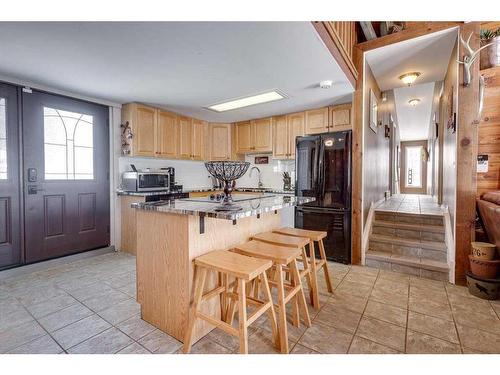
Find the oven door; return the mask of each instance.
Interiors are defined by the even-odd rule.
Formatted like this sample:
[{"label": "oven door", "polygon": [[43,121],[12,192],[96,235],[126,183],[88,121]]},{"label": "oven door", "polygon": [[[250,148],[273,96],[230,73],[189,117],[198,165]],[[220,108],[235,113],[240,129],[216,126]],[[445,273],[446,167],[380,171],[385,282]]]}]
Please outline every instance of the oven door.
[{"label": "oven door", "polygon": [[141,191],[169,190],[169,174],[143,173],[139,173],[138,176],[137,191]]}]

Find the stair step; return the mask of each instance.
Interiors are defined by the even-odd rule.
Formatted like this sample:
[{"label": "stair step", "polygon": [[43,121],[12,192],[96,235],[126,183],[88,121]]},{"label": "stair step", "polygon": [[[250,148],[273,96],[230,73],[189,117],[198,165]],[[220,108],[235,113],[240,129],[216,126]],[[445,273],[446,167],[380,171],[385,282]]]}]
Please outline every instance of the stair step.
[{"label": "stair step", "polygon": [[433,250],[446,251],[446,246],[444,242],[413,239],[402,238],[393,236],[389,236],[376,234],[372,234],[370,237],[370,242],[373,241],[391,244],[391,245],[395,245],[419,248]]},{"label": "stair step", "polygon": [[416,257],[409,256],[405,256],[378,251],[370,250],[366,252],[365,259],[368,260],[373,260],[386,263],[402,265],[403,266],[412,267],[420,269],[424,269],[429,271],[444,272],[450,271],[446,262],[438,261]]},{"label": "stair step", "polygon": [[394,222],[382,220],[375,220],[372,227],[378,226],[390,228],[400,229],[407,230],[412,230],[424,232],[442,233],[446,232],[444,226],[439,225],[419,224]]},{"label": "stair step", "polygon": [[444,226],[444,218],[443,214],[425,214],[409,213],[401,212],[387,211],[375,209],[375,220],[380,220],[394,222],[399,223],[418,224],[422,224]]}]

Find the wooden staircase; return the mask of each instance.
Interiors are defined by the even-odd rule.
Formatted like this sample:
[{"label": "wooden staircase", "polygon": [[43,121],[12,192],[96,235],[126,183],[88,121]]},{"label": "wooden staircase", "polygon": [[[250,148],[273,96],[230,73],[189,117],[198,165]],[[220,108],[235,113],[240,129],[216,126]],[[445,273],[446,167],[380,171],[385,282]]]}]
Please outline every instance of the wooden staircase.
[{"label": "wooden staircase", "polygon": [[368,249],[365,255],[365,265],[373,267],[409,274],[416,276],[440,280],[448,280],[447,248],[445,241],[444,215],[431,215],[375,210],[375,216],[370,236]]}]

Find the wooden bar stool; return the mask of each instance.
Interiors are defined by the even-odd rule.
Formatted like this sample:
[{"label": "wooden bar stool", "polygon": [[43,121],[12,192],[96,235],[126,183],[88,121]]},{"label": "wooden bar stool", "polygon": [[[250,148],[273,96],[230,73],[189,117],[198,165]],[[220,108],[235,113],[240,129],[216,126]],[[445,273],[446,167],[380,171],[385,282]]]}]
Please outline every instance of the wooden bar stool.
[{"label": "wooden bar stool", "polygon": [[315,309],[319,309],[320,306],[319,301],[319,296],[317,278],[315,272],[311,272],[310,264],[315,263],[314,252],[310,255],[310,261],[309,263],[305,248],[310,242],[309,238],[291,236],[284,234],[269,232],[265,232],[253,236],[253,239],[275,245],[298,249],[301,251],[300,261],[302,261],[304,269],[300,271],[301,277],[305,277],[310,291],[310,297],[311,303]]},{"label": "wooden bar stool", "polygon": [[[188,327],[186,331],[183,349],[184,353],[189,353],[192,345],[192,338],[196,319],[202,319],[232,335],[239,337],[240,353],[248,354],[248,327],[260,317],[263,313],[267,312],[272,328],[273,337],[276,347],[279,347],[279,339],[274,308],[266,273],[272,266],[272,262],[269,260],[254,258],[228,251],[213,251],[195,259],[194,288],[194,295]],[[222,319],[210,316],[200,310],[201,303],[216,296],[220,297]],[[260,279],[266,297],[265,301],[247,296],[245,283]],[[219,284],[213,289],[204,293],[207,271],[214,271],[218,273]],[[239,328],[232,327],[232,317],[237,303],[238,309]],[[247,317],[247,304],[255,306],[256,310],[251,315]],[[233,292],[229,292],[229,277],[235,278]],[[232,309],[230,323],[227,322],[228,314],[226,309]]]},{"label": "wooden bar stool", "polygon": [[[286,305],[293,297],[302,311],[304,322],[310,328],[311,323],[306,303],[296,259],[300,256],[301,250],[271,244],[253,240],[246,243],[236,246],[234,250],[242,254],[257,258],[260,258],[272,261],[276,274],[276,280],[270,280],[269,285],[276,286],[278,293],[278,302],[277,306],[278,310],[279,321],[278,325],[280,338],[281,353],[289,353],[287,326],[286,317]],[[285,267],[290,273],[291,277],[290,283],[285,283],[285,278],[284,271]]]},{"label": "wooden bar stool", "polygon": [[[309,247],[311,256],[310,257],[310,265],[313,278],[317,279],[316,274],[322,267],[324,274],[328,292],[333,293],[333,289],[331,279],[329,273],[323,240],[327,235],[327,231],[317,231],[285,227],[273,231],[273,232],[290,236],[297,237],[306,238],[310,240]],[[319,252],[321,260],[315,261],[315,250],[314,242],[318,243]]]}]

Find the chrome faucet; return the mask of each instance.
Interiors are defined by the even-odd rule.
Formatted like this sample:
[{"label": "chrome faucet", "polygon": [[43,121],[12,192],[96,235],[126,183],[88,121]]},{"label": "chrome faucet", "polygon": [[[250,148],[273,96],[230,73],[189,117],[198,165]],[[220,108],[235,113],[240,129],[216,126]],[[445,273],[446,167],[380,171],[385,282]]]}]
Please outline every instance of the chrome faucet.
[{"label": "chrome faucet", "polygon": [[259,168],[254,166],[254,167],[251,168],[250,171],[249,177],[251,178],[252,177],[252,173],[254,169],[258,171],[258,187],[261,188],[263,187],[263,184],[261,180],[261,172]]}]

